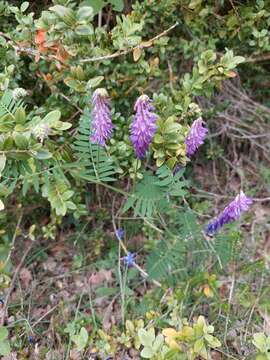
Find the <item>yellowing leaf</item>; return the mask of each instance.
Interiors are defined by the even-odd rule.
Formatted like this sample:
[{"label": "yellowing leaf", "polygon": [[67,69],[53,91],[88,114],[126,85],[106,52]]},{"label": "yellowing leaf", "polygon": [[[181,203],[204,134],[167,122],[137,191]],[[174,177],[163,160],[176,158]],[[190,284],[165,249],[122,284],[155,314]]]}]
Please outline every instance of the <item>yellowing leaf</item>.
[{"label": "yellowing leaf", "polygon": [[162,333],[165,337],[175,337],[177,335],[177,331],[175,329],[171,328],[167,328],[163,330]]},{"label": "yellowing leaf", "polygon": [[203,291],[205,296],[209,298],[213,297],[214,293],[213,295],[213,292],[209,286],[210,285],[205,285]]},{"label": "yellowing leaf", "polygon": [[150,47],[153,45],[153,42],[151,41],[145,41],[141,43],[142,48],[143,47],[147,47],[145,48]]},{"label": "yellowing leaf", "polygon": [[176,350],[180,350],[181,348],[179,344],[174,340],[173,339],[169,339],[169,341],[166,341],[170,348]]},{"label": "yellowing leaf", "polygon": [[133,58],[136,63],[140,58],[142,54],[142,49],[140,47],[136,47],[133,51]]},{"label": "yellowing leaf", "polygon": [[236,72],[235,72],[231,70],[226,73],[226,74],[229,78],[233,78],[237,76]]}]

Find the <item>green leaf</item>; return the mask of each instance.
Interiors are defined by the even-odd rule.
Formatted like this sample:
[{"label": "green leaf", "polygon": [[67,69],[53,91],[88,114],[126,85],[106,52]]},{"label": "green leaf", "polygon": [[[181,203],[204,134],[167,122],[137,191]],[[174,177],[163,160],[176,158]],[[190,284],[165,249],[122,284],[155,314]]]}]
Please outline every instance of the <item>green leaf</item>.
[{"label": "green leaf", "polygon": [[122,0],[109,0],[109,3],[111,3],[113,8],[115,11],[119,11],[119,12],[123,11],[124,7],[124,1]]},{"label": "green leaf", "polygon": [[100,287],[95,290],[97,298],[98,297],[108,297],[116,294],[117,293],[117,289],[116,288],[108,287]]},{"label": "green leaf", "polygon": [[154,354],[154,352],[150,347],[146,347],[141,351],[140,355],[144,358],[150,359],[153,358]]},{"label": "green leaf", "polygon": [[266,351],[265,350],[266,341],[266,337],[264,333],[255,333],[253,336],[253,341],[252,341],[256,348],[260,350],[262,352]]},{"label": "green leaf", "polygon": [[1,328],[0,326],[0,342],[1,342],[6,339],[7,339],[8,335],[8,331],[7,328],[2,326]]},{"label": "green leaf", "polygon": [[56,122],[52,125],[50,126],[54,129],[62,131],[69,129],[72,125],[71,123],[67,122],[58,121]]},{"label": "green leaf", "polygon": [[20,9],[22,13],[26,11],[29,6],[29,2],[23,2],[20,7]]},{"label": "green leaf", "polygon": [[26,115],[25,111],[23,107],[20,107],[16,110],[15,115],[15,122],[18,124],[24,124],[26,120]]},{"label": "green leaf", "polygon": [[11,350],[9,342],[6,340],[2,341],[0,343],[0,355],[5,356],[9,355]]},{"label": "green leaf", "polygon": [[75,14],[73,10],[67,7],[60,5],[56,5],[54,6],[49,8],[49,9],[57,14],[64,22],[66,24],[73,27],[76,22],[76,18]]},{"label": "green leaf", "polygon": [[[91,114],[89,111],[85,111],[80,120],[79,130],[74,142],[74,146],[76,157],[79,161],[73,164],[72,176],[82,178],[89,181],[108,182],[115,180],[113,176],[115,175],[116,171],[115,165],[112,159],[106,151],[106,149],[96,144],[92,144],[89,140],[89,122],[91,128]],[[78,167],[78,162],[82,166]]]},{"label": "green leaf", "polygon": [[196,340],[196,341],[194,345],[194,352],[196,353],[200,353],[204,346],[204,342],[203,339],[200,339]]},{"label": "green leaf", "polygon": [[104,76],[98,76],[93,78],[89,80],[88,80],[87,84],[87,88],[89,89],[97,87],[103,80],[104,78]]},{"label": "green leaf", "polygon": [[75,79],[70,78],[66,78],[64,81],[66,85],[75,90],[76,91],[80,92],[84,92],[86,91],[85,87],[85,83]]},{"label": "green leaf", "polygon": [[74,334],[71,338],[72,340],[76,345],[78,351],[82,351],[86,346],[88,341],[88,333],[87,331],[83,326],[80,330],[79,334],[75,335]]},{"label": "green leaf", "polygon": [[93,16],[94,16],[94,12],[92,7],[90,6],[84,6],[80,7],[77,13],[77,15],[79,18],[79,20],[90,20],[88,21],[92,20]]},{"label": "green leaf", "polygon": [[49,113],[43,118],[42,122],[47,123],[49,125],[51,125],[58,121],[59,121],[59,120],[61,116],[61,112],[58,110],[54,110]]},{"label": "green leaf", "polygon": [[23,135],[19,133],[16,133],[13,135],[16,146],[20,149],[24,150],[28,148],[28,143],[29,145],[28,139]]},{"label": "green leaf", "polygon": [[34,156],[36,159],[43,160],[48,159],[52,157],[52,155],[49,151],[45,149],[42,149],[38,151],[37,152]]},{"label": "green leaf", "polygon": [[5,47],[7,43],[6,39],[2,36],[0,36],[0,46]]},{"label": "green leaf", "polygon": [[75,30],[76,34],[82,36],[88,36],[93,34],[94,32],[93,26],[91,25],[80,25],[75,28]]},{"label": "green leaf", "polygon": [[106,4],[107,3],[103,0],[85,0],[83,3],[84,6],[89,6],[93,8],[93,12],[95,16]]},{"label": "green leaf", "polygon": [[193,10],[197,7],[201,5],[202,1],[203,0],[191,0],[188,6],[189,8]]},{"label": "green leaf", "polygon": [[160,350],[164,342],[164,338],[162,334],[159,334],[156,338],[153,344],[153,350],[156,352]]},{"label": "green leaf", "polygon": [[207,342],[208,342],[210,346],[214,348],[222,346],[221,345],[221,344],[219,340],[213,336],[208,334],[207,333],[204,337]]},{"label": "green leaf", "polygon": [[138,334],[141,344],[144,346],[152,347],[152,344],[155,339],[155,332],[154,328],[150,328],[150,329],[146,331],[145,329],[139,329]]},{"label": "green leaf", "polygon": [[74,192],[75,191],[69,190],[65,192],[62,197],[64,199],[62,200],[67,200],[71,198],[73,196]]},{"label": "green leaf", "polygon": [[4,154],[0,154],[0,174],[2,173],[5,167],[6,161],[6,156]]}]

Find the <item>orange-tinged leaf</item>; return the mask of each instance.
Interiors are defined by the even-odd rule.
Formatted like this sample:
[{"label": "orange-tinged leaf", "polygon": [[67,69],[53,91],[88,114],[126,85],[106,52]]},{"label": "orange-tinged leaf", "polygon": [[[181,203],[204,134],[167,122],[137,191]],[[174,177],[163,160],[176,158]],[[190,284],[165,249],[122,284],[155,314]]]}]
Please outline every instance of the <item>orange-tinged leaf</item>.
[{"label": "orange-tinged leaf", "polygon": [[171,328],[167,328],[163,330],[162,333],[165,337],[175,337],[177,335],[177,331],[175,329]]},{"label": "orange-tinged leaf", "polygon": [[172,339],[168,342],[167,343],[171,349],[178,350],[180,350],[181,349],[180,345],[174,340]]},{"label": "orange-tinged leaf", "polygon": [[43,74],[43,77],[45,81],[51,81],[53,77],[52,76],[49,72],[48,74]]},{"label": "orange-tinged leaf", "polygon": [[38,49],[38,51],[42,54],[46,53],[48,50],[48,48],[42,44],[40,44],[37,49]]},{"label": "orange-tinged leaf", "polygon": [[67,51],[62,47],[59,47],[57,50],[56,57],[59,61],[64,62],[68,59],[69,55]]},{"label": "orange-tinged leaf", "polygon": [[35,36],[35,40],[34,40],[37,45],[43,44],[46,40],[46,30],[45,30],[39,29],[41,30],[38,30]]},{"label": "orange-tinged leaf", "polygon": [[237,74],[233,71],[231,70],[227,72],[226,75],[231,78],[233,78],[237,76]]},{"label": "orange-tinged leaf", "polygon": [[213,295],[213,292],[209,286],[210,285],[205,285],[203,291],[205,296],[209,298],[213,297],[214,293]]}]

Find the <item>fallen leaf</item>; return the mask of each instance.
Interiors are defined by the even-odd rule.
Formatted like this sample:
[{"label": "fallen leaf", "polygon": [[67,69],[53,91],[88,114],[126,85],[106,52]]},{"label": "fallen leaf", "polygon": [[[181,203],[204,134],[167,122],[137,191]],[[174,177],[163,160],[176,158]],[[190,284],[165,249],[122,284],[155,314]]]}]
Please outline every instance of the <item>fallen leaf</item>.
[{"label": "fallen leaf", "polygon": [[112,280],[112,271],[110,270],[104,270],[104,269],[92,274],[89,279],[89,283],[94,286],[97,286],[101,284],[106,281],[109,282],[113,281]]},{"label": "fallen leaf", "polygon": [[57,264],[56,261],[54,261],[52,257],[48,257],[48,258],[42,265],[45,271],[47,271],[54,272],[56,268]]},{"label": "fallen leaf", "polygon": [[222,360],[222,354],[220,352],[216,351],[211,351],[211,358],[214,360]]},{"label": "fallen leaf", "polygon": [[18,360],[17,355],[17,353],[15,352],[11,352],[10,354],[1,358],[3,360]]},{"label": "fallen leaf", "polygon": [[81,355],[80,352],[75,349],[72,349],[70,352],[70,359],[73,360],[79,360],[81,359]]},{"label": "fallen leaf", "polygon": [[19,275],[23,285],[26,287],[30,286],[29,285],[32,280],[32,275],[30,271],[26,268],[22,268],[20,272],[20,275]]}]

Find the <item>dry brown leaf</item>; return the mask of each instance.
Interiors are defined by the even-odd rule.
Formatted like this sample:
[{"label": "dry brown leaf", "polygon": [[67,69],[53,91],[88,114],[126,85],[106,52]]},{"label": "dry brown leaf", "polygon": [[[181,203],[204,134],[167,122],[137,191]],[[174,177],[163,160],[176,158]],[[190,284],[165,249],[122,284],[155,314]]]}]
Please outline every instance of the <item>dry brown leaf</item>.
[{"label": "dry brown leaf", "polygon": [[20,276],[19,274],[20,279],[22,282],[23,286],[28,287],[30,283],[32,280],[32,275],[30,271],[26,268],[22,268],[20,272]]},{"label": "dry brown leaf", "polygon": [[222,354],[220,352],[216,351],[211,351],[211,356],[212,360],[222,360]]},{"label": "dry brown leaf", "polygon": [[79,360],[81,359],[81,355],[80,352],[75,349],[72,349],[70,352],[70,359],[73,360]]},{"label": "dry brown leaf", "polygon": [[10,354],[1,358],[3,360],[18,360],[17,355],[17,353],[15,352],[11,352]]},{"label": "dry brown leaf", "polygon": [[142,49],[138,47],[134,49],[133,52],[133,58],[136,63],[140,58],[142,54]]},{"label": "dry brown leaf", "polygon": [[258,308],[258,311],[260,315],[264,321],[264,331],[268,337],[270,334],[270,316],[267,312],[262,310],[263,309]]},{"label": "dry brown leaf", "polygon": [[94,286],[97,286],[101,284],[106,281],[107,282],[111,282],[112,280],[112,271],[110,270],[106,270],[104,269],[92,274],[89,279],[89,283]]},{"label": "dry brown leaf", "polygon": [[54,272],[56,268],[57,264],[56,261],[54,261],[52,257],[48,257],[48,258],[42,265],[45,271],[47,271]]}]

